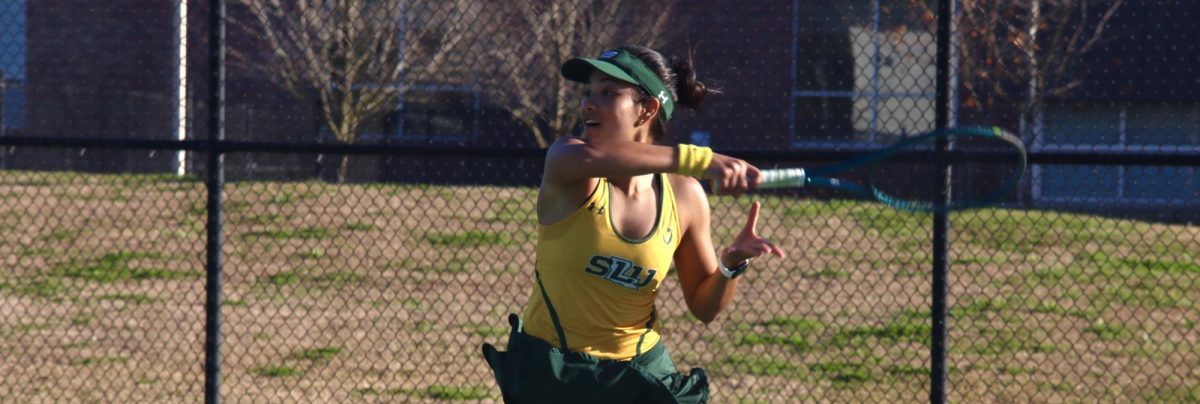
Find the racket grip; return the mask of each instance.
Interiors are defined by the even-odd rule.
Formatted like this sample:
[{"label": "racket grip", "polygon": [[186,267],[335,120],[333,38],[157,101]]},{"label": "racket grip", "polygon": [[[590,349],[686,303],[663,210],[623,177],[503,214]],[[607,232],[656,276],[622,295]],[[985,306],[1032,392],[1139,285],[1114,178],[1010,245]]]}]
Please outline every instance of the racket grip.
[{"label": "racket grip", "polygon": [[806,176],[804,168],[787,168],[785,169],[770,169],[759,171],[763,179],[758,188],[763,189],[789,187],[804,187]]}]

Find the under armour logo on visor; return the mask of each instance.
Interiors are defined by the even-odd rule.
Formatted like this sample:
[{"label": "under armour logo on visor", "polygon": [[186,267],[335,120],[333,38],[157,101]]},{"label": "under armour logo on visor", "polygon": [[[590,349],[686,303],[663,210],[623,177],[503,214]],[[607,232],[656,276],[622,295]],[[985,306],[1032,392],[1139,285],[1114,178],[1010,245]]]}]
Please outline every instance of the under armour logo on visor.
[{"label": "under armour logo on visor", "polygon": [[667,96],[664,91],[660,91],[657,97],[661,103],[665,104],[668,100]]}]

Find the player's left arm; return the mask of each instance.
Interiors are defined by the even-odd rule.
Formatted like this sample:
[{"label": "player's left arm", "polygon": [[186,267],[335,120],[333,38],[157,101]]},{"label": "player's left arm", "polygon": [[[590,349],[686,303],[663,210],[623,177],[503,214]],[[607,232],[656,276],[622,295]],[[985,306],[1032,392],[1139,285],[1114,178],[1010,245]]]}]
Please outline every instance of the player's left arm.
[{"label": "player's left arm", "polygon": [[672,183],[676,198],[682,236],[680,243],[674,255],[674,261],[687,306],[694,316],[706,324],[714,320],[721,311],[731,303],[740,278],[728,279],[718,269],[718,260],[722,260],[727,267],[733,267],[751,258],[770,253],[783,257],[783,251],[755,234],[753,227],[757,219],[759,204],[753,203],[747,225],[730,246],[723,249],[721,257],[716,256],[711,237],[711,210],[705,193],[699,182],[691,178],[672,175]]}]

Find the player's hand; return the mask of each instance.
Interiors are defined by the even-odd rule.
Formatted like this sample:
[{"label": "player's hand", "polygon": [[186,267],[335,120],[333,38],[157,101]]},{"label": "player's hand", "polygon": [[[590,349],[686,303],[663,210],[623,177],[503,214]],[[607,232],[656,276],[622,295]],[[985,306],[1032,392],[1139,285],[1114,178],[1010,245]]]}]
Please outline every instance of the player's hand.
[{"label": "player's hand", "polygon": [[766,254],[772,254],[782,258],[786,256],[782,249],[756,234],[756,225],[761,206],[760,202],[756,201],[751,205],[746,225],[729,246],[725,247],[720,258],[725,267],[733,267],[749,259],[756,258]]},{"label": "player's hand", "polygon": [[714,152],[712,160],[703,177],[712,181],[712,188],[717,195],[730,195],[737,197],[750,190],[757,188],[762,181],[759,169],[742,160]]}]

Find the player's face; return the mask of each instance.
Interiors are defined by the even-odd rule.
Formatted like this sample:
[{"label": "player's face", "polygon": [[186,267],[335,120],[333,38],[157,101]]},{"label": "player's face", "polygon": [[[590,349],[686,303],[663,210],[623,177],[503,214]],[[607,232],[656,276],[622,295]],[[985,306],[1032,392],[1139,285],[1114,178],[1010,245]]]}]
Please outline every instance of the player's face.
[{"label": "player's face", "polygon": [[590,139],[633,139],[639,115],[643,112],[642,107],[636,100],[639,90],[636,86],[614,78],[595,69],[590,77],[588,88],[580,105],[581,119],[584,125],[583,135]]}]

